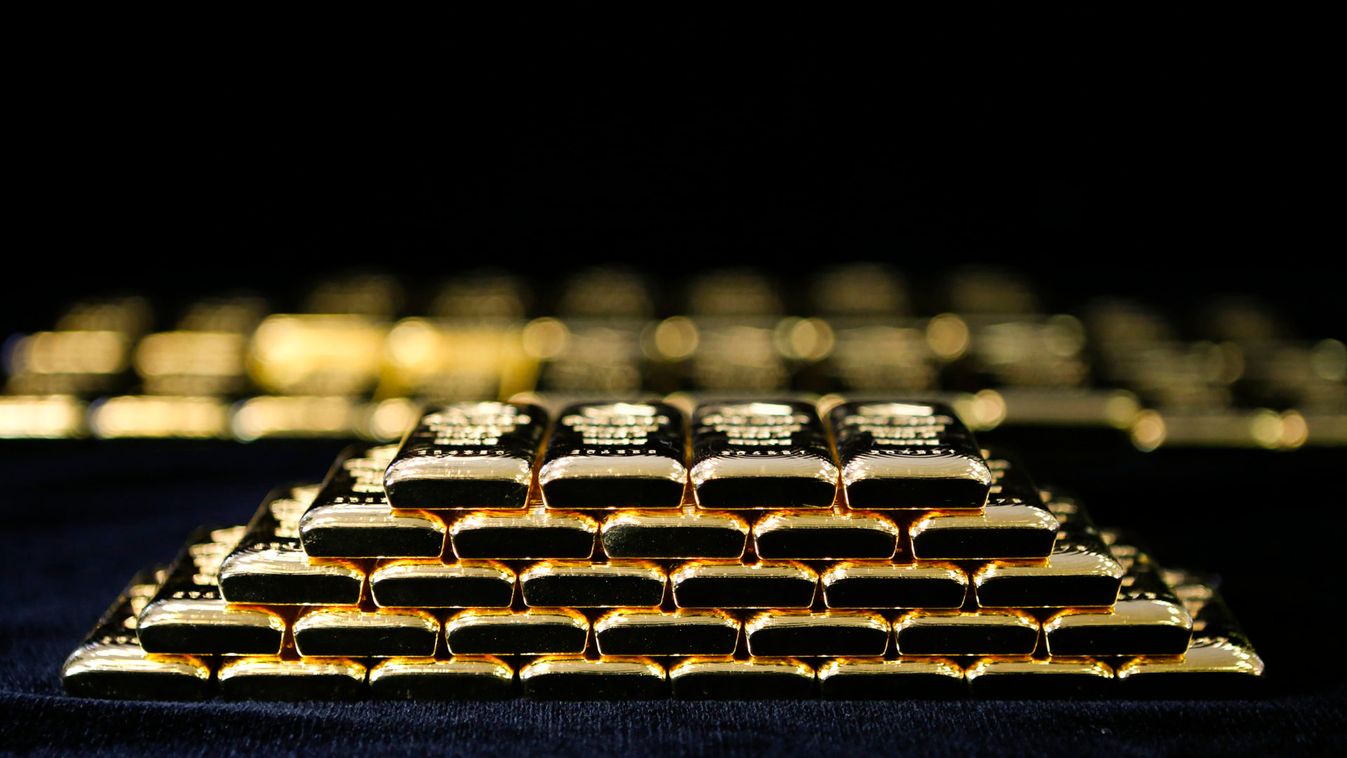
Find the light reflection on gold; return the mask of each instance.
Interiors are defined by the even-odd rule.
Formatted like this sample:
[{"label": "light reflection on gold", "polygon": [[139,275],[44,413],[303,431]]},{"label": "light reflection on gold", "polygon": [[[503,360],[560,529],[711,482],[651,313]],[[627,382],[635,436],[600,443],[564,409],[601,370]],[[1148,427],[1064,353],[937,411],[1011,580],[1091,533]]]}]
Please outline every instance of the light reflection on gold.
[{"label": "light reflection on gold", "polygon": [[786,317],[779,322],[774,333],[774,341],[779,352],[793,360],[818,361],[828,357],[833,352],[835,337],[832,329],[826,321],[816,318]]},{"label": "light reflection on gold", "polygon": [[405,398],[394,398],[371,404],[367,408],[367,413],[360,429],[361,437],[375,441],[398,441],[418,421],[421,411],[420,404]]},{"label": "light reflection on gold", "polygon": [[699,335],[695,322],[684,316],[675,316],[662,320],[649,335],[643,334],[643,346],[648,357],[670,361],[684,360],[696,352],[699,342]]},{"label": "light reflection on gold", "polygon": [[1153,410],[1147,410],[1141,412],[1133,423],[1130,434],[1134,445],[1142,451],[1149,452],[1159,448],[1164,443],[1166,436],[1166,428],[1164,420],[1160,413]]},{"label": "light reflection on gold", "polygon": [[1323,380],[1340,382],[1347,379],[1347,345],[1335,339],[1327,339],[1315,344],[1311,354],[1311,365],[1314,373]]},{"label": "light reflection on gold", "polygon": [[966,352],[969,346],[970,336],[967,324],[957,314],[945,313],[936,316],[928,322],[926,332],[927,341],[931,349],[937,356],[946,361],[956,360]]},{"label": "light reflection on gold", "polygon": [[556,357],[565,351],[569,337],[569,331],[565,324],[556,318],[543,317],[532,320],[524,327],[522,335],[523,347],[526,354],[537,360],[544,360]]}]

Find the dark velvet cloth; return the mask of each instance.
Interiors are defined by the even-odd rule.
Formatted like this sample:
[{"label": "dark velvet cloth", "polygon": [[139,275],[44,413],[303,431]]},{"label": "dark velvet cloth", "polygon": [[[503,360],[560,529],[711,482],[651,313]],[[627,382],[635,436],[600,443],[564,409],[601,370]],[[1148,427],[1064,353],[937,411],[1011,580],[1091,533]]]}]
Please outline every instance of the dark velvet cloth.
[{"label": "dark velvet cloth", "polygon": [[[1166,490],[1181,523],[1209,524],[1204,535],[1178,541],[1187,563],[1225,572],[1227,593],[1270,668],[1268,693],[1258,700],[1158,701],[623,702],[390,702],[234,703],[120,702],[69,698],[60,691],[59,666],[134,571],[151,562],[169,560],[193,525],[242,523],[274,483],[319,477],[339,446],[326,443],[85,443],[5,443],[0,449],[4,486],[0,597],[0,751],[143,753],[293,752],[504,754],[886,754],[896,750],[928,754],[1073,752],[1170,753],[1339,752],[1347,748],[1347,689],[1333,652],[1342,640],[1289,606],[1317,595],[1327,609],[1337,583],[1308,576],[1317,588],[1276,589],[1299,573],[1291,560],[1305,548],[1328,549],[1339,536],[1312,529],[1284,542],[1249,528],[1240,518],[1214,518],[1231,510],[1229,493],[1200,502]],[[1098,512],[1154,520],[1161,511],[1127,505],[1127,489],[1086,487],[1095,472],[1073,465]],[[1167,479],[1153,468],[1129,472],[1128,481],[1175,486],[1195,475],[1192,461],[1181,461],[1187,474]],[[1251,503],[1252,518],[1295,512],[1294,502]],[[1289,464],[1286,456],[1271,460],[1277,468],[1323,466],[1311,456]],[[1306,564],[1313,573],[1332,565],[1323,558]],[[1324,515],[1318,523],[1332,527],[1342,519]],[[1162,525],[1131,523],[1151,534]],[[1103,508],[1109,492],[1123,504]]]}]

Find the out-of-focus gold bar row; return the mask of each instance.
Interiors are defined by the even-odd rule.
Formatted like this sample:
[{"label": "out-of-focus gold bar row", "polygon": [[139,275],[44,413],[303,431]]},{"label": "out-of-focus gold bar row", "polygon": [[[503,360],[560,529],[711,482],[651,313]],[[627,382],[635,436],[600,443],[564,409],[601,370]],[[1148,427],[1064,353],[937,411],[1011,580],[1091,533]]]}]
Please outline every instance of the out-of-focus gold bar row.
[{"label": "out-of-focus gold bar row", "polygon": [[695,274],[672,309],[655,307],[664,290],[629,270],[580,271],[557,284],[548,309],[537,307],[522,277],[466,274],[438,290],[420,316],[405,318],[401,285],[391,277],[374,275],[328,280],[316,286],[295,313],[272,313],[265,299],[240,296],[197,301],[164,331],[154,331],[151,303],[139,297],[85,301],[68,309],[49,330],[12,337],[5,346],[5,391],[0,397],[0,438],[123,437],[195,437],[247,439],[299,436],[391,438],[400,432],[406,401],[504,400],[521,391],[613,395],[691,390],[762,395],[784,391],[943,395],[975,431],[1001,426],[1100,429],[1128,436],[1142,450],[1172,447],[1236,447],[1268,449],[1347,445],[1347,347],[1338,339],[1302,339],[1272,310],[1249,301],[1210,299],[1190,336],[1155,309],[1130,301],[1096,299],[1077,314],[1044,312],[1031,283],[1008,272],[982,268],[955,271],[920,304],[904,277],[886,266],[862,264],[821,271],[788,290],[766,273],[710,270]]}]

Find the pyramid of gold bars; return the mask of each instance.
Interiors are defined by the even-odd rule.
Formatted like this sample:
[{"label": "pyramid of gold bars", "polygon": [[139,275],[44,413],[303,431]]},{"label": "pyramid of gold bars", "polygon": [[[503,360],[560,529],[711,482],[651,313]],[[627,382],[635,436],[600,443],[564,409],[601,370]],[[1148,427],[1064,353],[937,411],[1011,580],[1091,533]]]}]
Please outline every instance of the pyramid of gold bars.
[{"label": "pyramid of gold bars", "polygon": [[65,686],[71,693],[103,697],[312,699],[383,698],[726,698],[1097,697],[1241,692],[1261,681],[1263,665],[1208,579],[1163,568],[1130,536],[1096,528],[1080,501],[1035,482],[1018,458],[981,447],[948,406],[900,399],[674,399],[663,401],[458,403],[428,409],[398,444],[352,446],[339,457],[321,484],[285,485],[271,493],[246,526],[198,530],[169,567],[139,575],[63,667]]}]

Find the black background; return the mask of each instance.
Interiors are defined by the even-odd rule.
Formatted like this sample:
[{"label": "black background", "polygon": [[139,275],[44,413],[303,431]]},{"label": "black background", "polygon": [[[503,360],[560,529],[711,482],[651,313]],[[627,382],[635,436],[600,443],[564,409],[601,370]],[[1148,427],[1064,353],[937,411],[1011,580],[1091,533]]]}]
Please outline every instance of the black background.
[{"label": "black background", "polygon": [[420,284],[487,263],[532,274],[544,284],[581,264],[620,260],[669,276],[714,264],[763,264],[796,279],[816,261],[879,258],[920,278],[959,263],[990,261],[1025,269],[1063,306],[1093,292],[1132,293],[1183,305],[1200,292],[1245,291],[1299,306],[1308,321],[1342,317],[1329,198],[1323,183],[1340,174],[1340,155],[1327,148],[1333,107],[1308,19],[1247,16],[1171,4],[1130,13],[1107,9],[1023,10],[1012,4],[970,9],[956,15],[829,16],[785,10],[739,17],[621,14],[605,8],[484,20],[447,18],[370,30],[366,38],[264,27],[234,38],[78,36],[21,69],[12,114],[16,222],[33,232],[12,251],[11,266],[37,269],[6,297],[3,314],[15,325],[38,329],[71,296],[118,290],[149,290],[169,299],[242,286],[291,296],[318,274],[353,267],[386,269]]},{"label": "black background", "polygon": [[[545,294],[562,272],[597,262],[627,262],[672,283],[689,271],[720,264],[764,265],[794,287],[817,261],[888,260],[923,285],[953,266],[987,261],[1025,270],[1039,281],[1051,307],[1068,308],[1095,293],[1131,294],[1188,313],[1205,294],[1242,291],[1278,303],[1308,336],[1345,336],[1337,194],[1336,95],[1314,19],[1179,5],[1027,11],[1007,3],[940,18],[827,16],[775,9],[740,18],[570,9],[489,20],[443,18],[335,34],[316,23],[280,28],[257,18],[242,31],[161,18],[131,34],[121,29],[51,27],[20,56],[8,107],[12,231],[0,317],[7,330],[44,328],[67,301],[82,295],[139,290],[170,304],[235,287],[261,290],[291,304],[315,276],[351,268],[392,270],[422,296],[433,282],[485,264],[528,274]],[[561,709],[526,703],[434,714],[389,707],[199,707],[185,730],[180,710],[57,700],[56,666],[128,576],[149,559],[165,560],[195,522],[243,520],[276,480],[319,475],[331,445],[76,445],[5,447],[5,573],[5,686],[0,696],[14,747],[200,746],[207,737],[246,747],[435,745],[471,753],[491,746],[561,752],[583,749],[783,750],[1068,748],[1232,751],[1342,744],[1342,681],[1330,665],[1337,635],[1321,615],[1334,607],[1342,535],[1340,451],[1143,454],[1113,447],[1092,458],[1066,444],[1043,468],[1080,491],[1102,520],[1141,528],[1161,556],[1225,574],[1227,594],[1268,661],[1274,687],[1269,701],[1233,704],[969,706],[910,703],[861,710],[844,707]],[[261,718],[273,736],[247,737]]]}]

